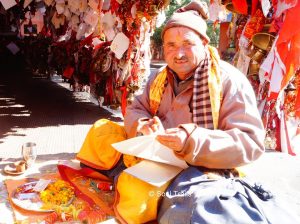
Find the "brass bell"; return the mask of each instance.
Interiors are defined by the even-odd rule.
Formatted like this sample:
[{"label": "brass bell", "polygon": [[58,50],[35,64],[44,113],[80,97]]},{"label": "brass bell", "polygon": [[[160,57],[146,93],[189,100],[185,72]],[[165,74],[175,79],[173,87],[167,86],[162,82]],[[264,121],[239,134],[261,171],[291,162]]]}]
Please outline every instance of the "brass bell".
[{"label": "brass bell", "polygon": [[231,2],[229,4],[228,2],[225,6],[225,8],[229,11],[233,13],[242,14],[240,12],[236,10]]},{"label": "brass bell", "polygon": [[255,33],[252,38],[252,42],[254,46],[265,51],[269,51],[272,45],[275,38],[274,36],[268,33]]},{"label": "brass bell", "polygon": [[254,47],[252,47],[250,54],[248,56],[253,60],[259,63],[261,63],[263,59],[266,55],[267,52],[261,49]]},{"label": "brass bell", "polygon": [[166,7],[170,4],[170,0],[164,0],[163,2],[163,6]]},{"label": "brass bell", "polygon": [[134,94],[132,93],[128,93],[127,98],[127,102],[128,104],[132,104],[132,103],[134,100]]},{"label": "brass bell", "polygon": [[260,64],[255,61],[251,60],[249,64],[248,75],[257,75],[259,73],[260,65]]}]

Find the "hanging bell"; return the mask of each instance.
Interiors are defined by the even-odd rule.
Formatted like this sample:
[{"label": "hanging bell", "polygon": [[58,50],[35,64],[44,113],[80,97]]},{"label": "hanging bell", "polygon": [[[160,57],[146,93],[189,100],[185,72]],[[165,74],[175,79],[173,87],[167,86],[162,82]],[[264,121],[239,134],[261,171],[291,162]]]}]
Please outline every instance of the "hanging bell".
[{"label": "hanging bell", "polygon": [[164,8],[168,6],[170,4],[170,0],[163,0],[162,3],[163,1],[163,6]]},{"label": "hanging bell", "polygon": [[265,51],[269,51],[270,50],[272,45],[275,38],[274,36],[268,33],[255,33],[252,38],[252,42],[254,46]]},{"label": "hanging bell", "polygon": [[260,64],[255,61],[251,60],[249,66],[248,75],[257,75],[259,73],[260,65]]},{"label": "hanging bell", "polygon": [[261,63],[263,59],[266,55],[267,52],[259,48],[257,48],[253,46],[249,55],[248,56],[253,60],[259,63]]},{"label": "hanging bell", "polygon": [[230,2],[226,4],[225,3],[225,8],[229,11],[233,13],[240,14],[242,14],[240,12],[235,9],[233,4]]},{"label": "hanging bell", "polygon": [[132,104],[132,103],[134,100],[134,94],[132,93],[128,93],[127,98],[127,102],[128,104]]}]

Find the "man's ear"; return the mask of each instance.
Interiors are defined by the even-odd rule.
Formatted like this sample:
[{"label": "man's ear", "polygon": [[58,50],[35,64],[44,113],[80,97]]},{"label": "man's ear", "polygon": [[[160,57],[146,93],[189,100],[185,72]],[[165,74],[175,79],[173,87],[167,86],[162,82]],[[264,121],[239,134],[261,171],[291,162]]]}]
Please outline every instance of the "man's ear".
[{"label": "man's ear", "polygon": [[209,47],[208,46],[208,41],[204,40],[202,40],[202,43],[205,48]]},{"label": "man's ear", "polygon": [[208,45],[208,41],[203,38],[202,41],[204,47],[207,47]]}]

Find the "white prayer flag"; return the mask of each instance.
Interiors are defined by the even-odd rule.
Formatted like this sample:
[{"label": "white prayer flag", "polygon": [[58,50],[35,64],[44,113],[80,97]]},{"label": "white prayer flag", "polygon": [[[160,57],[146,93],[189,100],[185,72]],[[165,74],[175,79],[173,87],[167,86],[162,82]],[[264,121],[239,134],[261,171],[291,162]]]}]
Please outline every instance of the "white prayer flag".
[{"label": "white prayer flag", "polygon": [[115,54],[117,59],[121,59],[125,51],[128,49],[129,45],[129,38],[123,33],[121,32],[117,34],[111,44],[111,49]]},{"label": "white prayer flag", "polygon": [[11,51],[11,53],[15,55],[16,54],[20,51],[20,48],[14,43],[13,42],[9,43],[6,47]]},{"label": "white prayer flag", "polygon": [[0,1],[2,4],[5,10],[6,10],[16,5],[17,4],[15,0],[0,0]]}]

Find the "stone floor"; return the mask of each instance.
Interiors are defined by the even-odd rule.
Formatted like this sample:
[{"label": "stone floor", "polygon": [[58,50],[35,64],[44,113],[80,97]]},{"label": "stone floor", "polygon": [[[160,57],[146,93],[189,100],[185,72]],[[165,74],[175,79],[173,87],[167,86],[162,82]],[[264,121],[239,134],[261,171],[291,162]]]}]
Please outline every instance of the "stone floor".
[{"label": "stone floor", "polygon": [[[51,80],[39,77],[31,78],[25,73],[10,72],[1,72],[0,78],[0,170],[9,162],[19,159],[22,155],[21,154],[22,143],[33,141],[37,144],[37,160],[43,161],[58,160],[69,160],[74,158],[75,154],[79,151],[80,147],[89,128],[97,119],[104,118],[122,123],[122,116],[119,111],[113,111],[106,108],[101,108],[97,105],[91,102],[87,93],[83,92],[74,92],[70,91],[68,84],[64,83],[57,76]],[[253,179],[260,181],[270,187],[273,192],[287,204],[287,208],[295,212],[300,218],[300,158],[278,153],[268,152],[254,164],[243,168],[246,173]]]},{"label": "stone floor", "polygon": [[38,155],[48,155],[65,153],[72,154],[77,153],[89,128],[97,119],[104,118],[110,119],[118,122],[122,122],[122,115],[117,111],[112,113],[105,109],[101,108],[97,105],[90,102],[88,93],[84,92],[74,92],[70,91],[68,84],[63,82],[55,76],[52,80],[41,78],[35,78],[31,79],[25,76],[12,74],[2,74],[0,78],[0,158],[4,159],[21,157],[21,148],[23,143],[28,142],[35,142],[37,146]]}]

